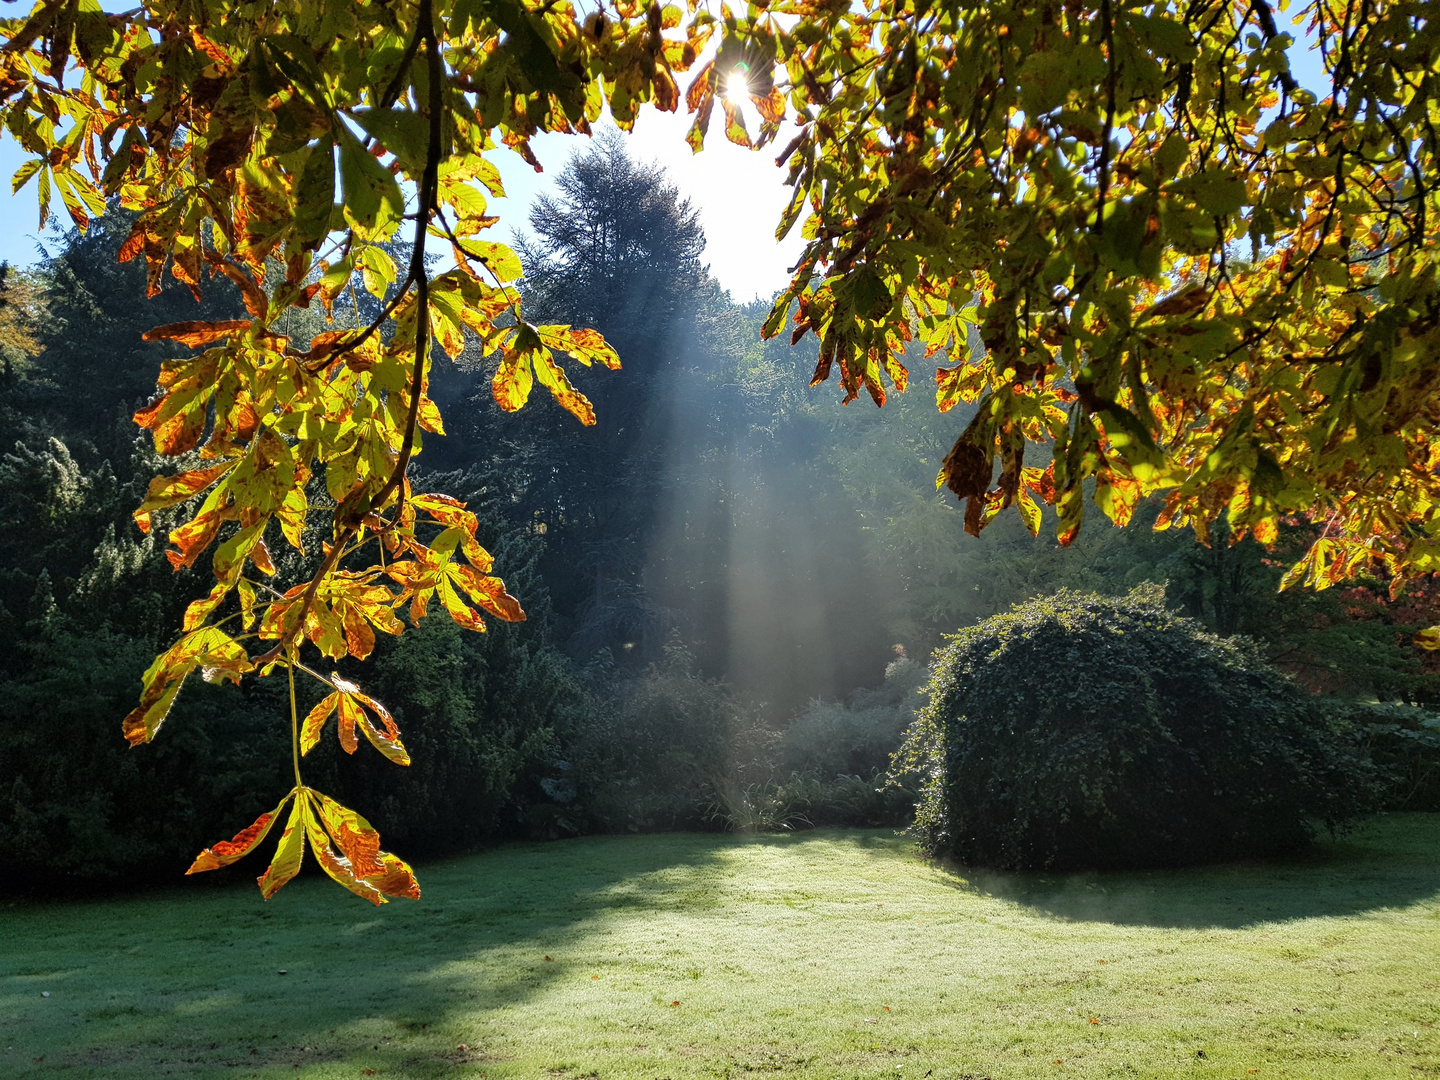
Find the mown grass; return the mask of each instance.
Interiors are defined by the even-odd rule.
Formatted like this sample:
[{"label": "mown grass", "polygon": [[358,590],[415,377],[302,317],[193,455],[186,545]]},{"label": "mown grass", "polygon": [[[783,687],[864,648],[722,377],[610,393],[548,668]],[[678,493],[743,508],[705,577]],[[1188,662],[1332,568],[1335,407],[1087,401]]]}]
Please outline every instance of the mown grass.
[{"label": "mown grass", "polygon": [[300,879],[267,905],[251,887],[182,887],[126,899],[0,906],[0,1076],[181,1077],[672,1077],[936,1077],[1412,1077],[1440,1074],[1440,815],[1383,817],[1298,862],[1145,875],[1054,877],[960,873],[922,863],[907,841],[884,832],[821,832],[778,838],[666,835],[509,846],[484,855],[421,867],[425,899],[374,910],[321,879]]}]

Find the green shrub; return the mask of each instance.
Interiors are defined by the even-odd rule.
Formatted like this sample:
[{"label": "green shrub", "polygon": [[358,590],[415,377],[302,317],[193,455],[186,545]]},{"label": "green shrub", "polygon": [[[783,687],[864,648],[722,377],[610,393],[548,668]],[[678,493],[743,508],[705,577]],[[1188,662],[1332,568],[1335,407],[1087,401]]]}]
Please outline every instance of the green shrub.
[{"label": "green shrub", "polygon": [[1386,810],[1440,812],[1440,715],[1427,709],[1395,704],[1346,704],[1339,707],[1339,717],[1354,727],[1379,772],[1381,786],[1378,805]]},{"label": "green shrub", "polygon": [[1367,809],[1373,794],[1373,769],[1350,739],[1242,638],[1220,639],[1165,609],[1161,587],[1144,586],[1123,599],[1067,592],[1029,602],[959,633],[940,651],[930,686],[931,696],[897,758],[897,770],[917,774],[922,796],[915,824],[925,848],[934,854],[1002,868],[1139,868],[1269,855],[1296,849],[1312,837],[1316,821],[1331,827]]},{"label": "green shrub", "polygon": [[888,782],[885,772],[877,771],[867,779],[857,775],[841,775],[825,780],[813,773],[793,773],[785,780],[741,785],[733,781],[716,784],[707,817],[728,831],[746,833],[780,832],[820,827],[874,827],[907,825],[913,817],[916,795],[902,785]]},{"label": "green shrub", "polygon": [[869,776],[878,771],[884,771],[921,705],[919,690],[926,683],[925,667],[901,655],[886,667],[884,684],[880,688],[856,690],[848,704],[813,699],[782,734],[780,754],[783,769],[793,773],[815,772],[825,777],[848,776]]},{"label": "green shrub", "polygon": [[567,769],[554,778],[574,793],[571,807],[585,831],[641,831],[716,827],[712,811],[717,787],[747,788],[768,776],[774,734],[765,727],[756,708],[736,696],[725,682],[704,678],[695,659],[675,633],[664,647],[664,658],[633,677],[618,677],[613,665],[598,661],[587,670],[590,709],[570,714],[558,733]]},{"label": "green shrub", "polygon": [[[0,859],[26,887],[60,888],[180,875],[201,848],[231,835],[269,809],[291,785],[289,718],[283,678],[260,679],[239,687],[188,680],[159,739],[132,750],[120,735],[120,718],[133,707],[145,667],[168,642],[208,569],[173,572],[154,536],[140,539],[127,515],[144,490],[143,458],[129,467],[141,477],[128,488],[115,481],[107,463],[87,470],[62,442],[53,439],[41,449],[20,447],[0,459],[0,520],[0,721],[8,735],[0,744]],[[534,581],[535,540],[494,514],[482,514],[482,537],[531,611],[528,622],[493,625],[486,635],[463,632],[441,613],[398,639],[382,636],[370,663],[336,665],[393,710],[414,763],[400,770],[364,746],[353,756],[340,753],[333,726],[303,764],[304,778],[353,806],[362,804],[392,849],[418,856],[462,849],[496,836],[531,833],[528,817],[557,754],[553,726],[587,700],[567,661],[549,641],[544,593]],[[484,511],[477,481],[454,473],[437,481],[440,490],[458,491]],[[308,678],[300,684],[306,709],[320,694]],[[287,544],[275,552],[281,563],[295,558]]]}]

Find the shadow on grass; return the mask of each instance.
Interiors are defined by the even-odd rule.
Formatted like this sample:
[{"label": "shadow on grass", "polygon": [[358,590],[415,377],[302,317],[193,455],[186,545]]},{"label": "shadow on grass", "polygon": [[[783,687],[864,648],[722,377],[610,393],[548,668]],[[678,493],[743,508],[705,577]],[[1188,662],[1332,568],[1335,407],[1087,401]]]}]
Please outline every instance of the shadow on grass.
[{"label": "shadow on grass", "polygon": [[557,981],[589,979],[573,956],[613,918],[693,910],[722,903],[723,878],[713,865],[734,838],[676,835],[635,843],[624,837],[504,847],[488,854],[417,866],[425,899],[372,910],[317,875],[306,875],[263,904],[248,881],[232,888],[170,889],[128,898],[53,904],[12,904],[4,909],[7,943],[0,969],[0,1076],[42,1076],[57,1068],[71,1076],[267,1076],[343,1060],[406,1076],[421,1076],[484,1060],[483,1049],[443,1049],[484,1043],[484,1032],[449,1031],[457,1016],[513,1009],[543,994]]},{"label": "shadow on grass", "polygon": [[[260,902],[242,862],[235,888],[180,888],[122,899],[57,905],[17,904],[0,911],[7,934],[0,969],[0,1076],[19,1079],[60,1073],[95,1078],[328,1076],[376,1074],[411,1077],[476,1075],[493,1062],[490,1048],[511,1045],[552,993],[564,996],[628,965],[659,991],[680,977],[658,957],[617,957],[627,924],[653,920],[660,942],[672,917],[678,934],[697,910],[743,911],[741,893],[754,883],[733,872],[733,852],[750,843],[783,852],[815,842],[853,847],[891,872],[907,863],[904,843],[883,832],[825,832],[770,838],[683,834],[508,845],[487,854],[419,866],[425,900],[373,910],[317,876],[295,881],[269,903]],[[1440,892],[1440,815],[1396,815],[1378,819],[1293,861],[1148,874],[1061,876],[985,874],[966,869],[950,879],[955,885],[1018,904],[1050,918],[1142,926],[1235,928],[1307,917],[1355,915],[1430,899]],[[670,1002],[657,997],[642,1007],[662,1014]]]},{"label": "shadow on grass", "polygon": [[1393,814],[1370,819],[1346,834],[1318,841],[1312,848],[1288,859],[1140,873],[1093,873],[1055,874],[998,872],[976,867],[951,867],[956,884],[1062,920],[1165,928],[1234,929],[1298,919],[1349,916],[1408,906],[1440,895],[1440,814]]}]

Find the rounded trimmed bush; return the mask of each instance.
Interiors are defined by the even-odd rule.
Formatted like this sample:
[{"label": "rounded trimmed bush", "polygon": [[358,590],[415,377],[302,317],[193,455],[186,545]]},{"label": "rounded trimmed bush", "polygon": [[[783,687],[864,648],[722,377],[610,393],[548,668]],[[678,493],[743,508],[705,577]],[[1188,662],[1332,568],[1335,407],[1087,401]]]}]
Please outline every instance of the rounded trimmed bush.
[{"label": "rounded trimmed bush", "polygon": [[915,825],[925,848],[934,855],[1007,869],[1145,868],[1279,854],[1307,844],[1319,822],[1330,828],[1366,810],[1371,799],[1373,769],[1353,742],[1244,638],[1219,639],[1194,621],[1166,611],[1162,587],[1144,586],[1122,599],[1069,592],[1034,600],[959,633],[937,654],[927,707],[920,713],[896,759],[896,771],[918,774],[922,793]]}]

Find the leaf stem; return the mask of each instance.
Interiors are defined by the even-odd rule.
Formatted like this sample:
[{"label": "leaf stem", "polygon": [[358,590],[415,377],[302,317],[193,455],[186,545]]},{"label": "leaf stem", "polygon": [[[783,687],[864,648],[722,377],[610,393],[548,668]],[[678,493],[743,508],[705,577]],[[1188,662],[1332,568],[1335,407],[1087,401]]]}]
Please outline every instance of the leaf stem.
[{"label": "leaf stem", "polygon": [[300,769],[300,752],[298,714],[294,676],[296,663],[295,650],[293,644],[289,651],[287,668],[292,732],[292,752],[297,791],[303,786]]},{"label": "leaf stem", "polygon": [[1098,188],[1096,218],[1094,233],[1098,236],[1103,233],[1105,204],[1107,199],[1110,178],[1111,158],[1111,144],[1116,107],[1116,60],[1113,36],[1113,18],[1109,0],[1102,0],[1101,5],[1102,34],[1107,56],[1107,73],[1106,84],[1107,104],[1098,169]]}]

